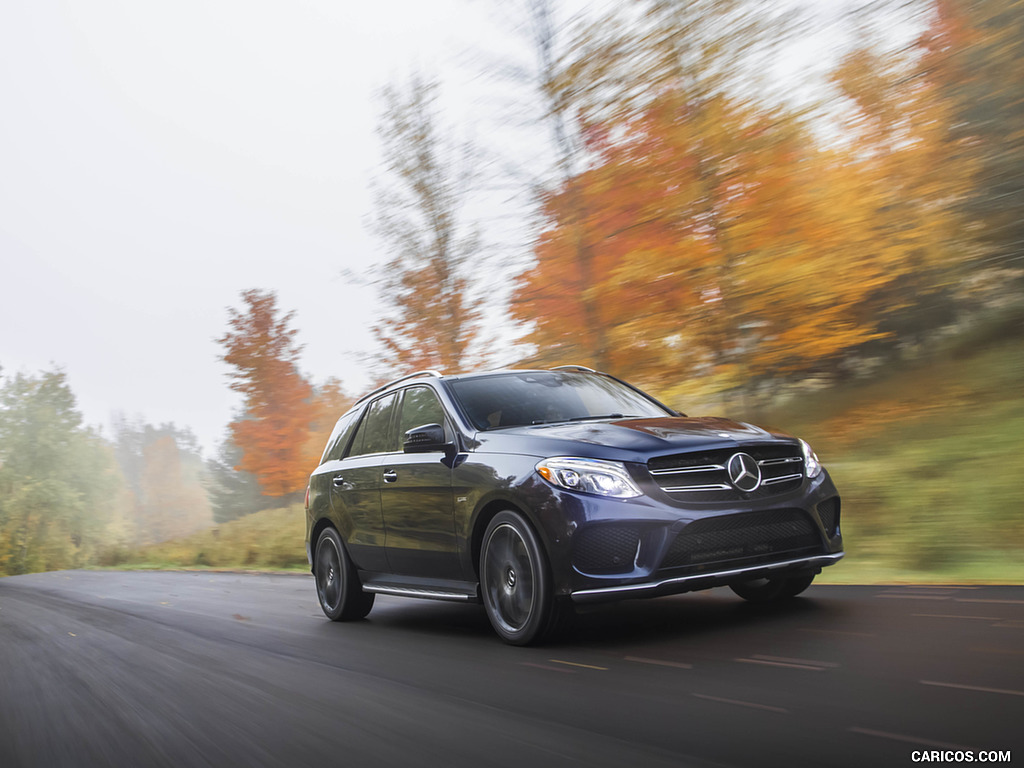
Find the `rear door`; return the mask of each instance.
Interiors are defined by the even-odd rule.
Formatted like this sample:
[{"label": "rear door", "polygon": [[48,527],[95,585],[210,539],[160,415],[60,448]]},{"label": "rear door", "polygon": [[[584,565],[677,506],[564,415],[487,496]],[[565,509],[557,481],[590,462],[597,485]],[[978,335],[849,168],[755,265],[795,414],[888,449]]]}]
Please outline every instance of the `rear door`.
[{"label": "rear door", "polygon": [[394,417],[398,401],[397,394],[391,393],[371,402],[368,406],[344,457],[330,477],[332,506],[342,525],[341,533],[358,568],[369,571],[389,571],[386,555],[385,529],[381,506],[381,464],[387,451],[394,449]]}]

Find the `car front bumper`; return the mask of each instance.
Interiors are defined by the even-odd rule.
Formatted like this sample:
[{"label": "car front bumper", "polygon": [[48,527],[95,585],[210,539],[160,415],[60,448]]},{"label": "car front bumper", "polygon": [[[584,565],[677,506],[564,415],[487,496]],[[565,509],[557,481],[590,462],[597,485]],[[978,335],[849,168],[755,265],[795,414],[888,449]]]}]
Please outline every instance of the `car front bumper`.
[{"label": "car front bumper", "polygon": [[772,563],[752,565],[731,569],[621,585],[578,590],[570,593],[574,603],[586,604],[624,599],[653,597],[706,589],[742,580],[764,578],[820,572],[821,568],[838,562],[846,553],[841,551],[836,553],[809,556]]}]

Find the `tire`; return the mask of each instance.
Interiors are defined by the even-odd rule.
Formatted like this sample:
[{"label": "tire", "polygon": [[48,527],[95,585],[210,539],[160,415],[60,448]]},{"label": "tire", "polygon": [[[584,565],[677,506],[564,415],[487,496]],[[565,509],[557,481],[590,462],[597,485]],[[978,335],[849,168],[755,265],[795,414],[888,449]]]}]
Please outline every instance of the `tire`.
[{"label": "tire", "polygon": [[763,603],[783,599],[792,598],[806,590],[814,580],[815,574],[796,576],[785,578],[763,578],[733,583],[729,585],[735,594],[752,603]]},{"label": "tire", "polygon": [[337,531],[332,527],[326,527],[317,540],[314,572],[319,602],[324,614],[333,621],[349,621],[364,618],[373,606],[375,594],[364,592],[354,565],[348,555]]},{"label": "tire", "polygon": [[562,624],[568,608],[553,597],[551,585],[550,568],[538,539],[529,523],[517,512],[507,510],[498,513],[490,522],[483,537],[480,560],[480,583],[482,599],[489,619],[496,633],[507,643],[521,646],[537,642],[550,635]]}]

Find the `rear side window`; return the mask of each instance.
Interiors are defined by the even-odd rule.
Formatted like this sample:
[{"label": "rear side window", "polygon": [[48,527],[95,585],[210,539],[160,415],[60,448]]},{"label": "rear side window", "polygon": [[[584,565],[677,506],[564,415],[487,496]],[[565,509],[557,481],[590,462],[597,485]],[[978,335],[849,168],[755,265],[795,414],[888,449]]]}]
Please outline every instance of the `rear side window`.
[{"label": "rear side window", "polygon": [[398,435],[402,441],[406,432],[411,429],[429,424],[438,424],[444,427],[446,422],[445,413],[441,404],[435,393],[428,387],[413,387],[406,390],[403,397]]},{"label": "rear side window", "polygon": [[389,394],[371,403],[359,426],[347,455],[353,456],[394,451],[398,450],[396,433],[392,428],[394,412],[397,402],[397,394]]},{"label": "rear side window", "polygon": [[353,411],[343,416],[336,425],[326,448],[321,462],[340,459],[352,436],[357,424],[358,411]]}]

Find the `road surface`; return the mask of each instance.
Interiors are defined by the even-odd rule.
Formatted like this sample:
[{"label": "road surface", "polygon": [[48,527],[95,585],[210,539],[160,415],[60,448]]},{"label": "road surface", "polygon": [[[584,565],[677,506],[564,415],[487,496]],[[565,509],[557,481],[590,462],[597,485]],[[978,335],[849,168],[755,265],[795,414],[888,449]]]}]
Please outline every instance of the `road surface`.
[{"label": "road surface", "polygon": [[745,604],[727,589],[598,607],[580,615],[568,635],[552,646],[525,649],[506,646],[492,633],[481,607],[379,596],[367,621],[333,624],[320,614],[311,576],[219,573],[73,571],[0,578],[0,766],[446,766],[586,766],[879,766],[916,764],[923,752],[956,757],[957,751],[1024,764],[1024,587],[815,587],[789,604],[766,607]]}]

